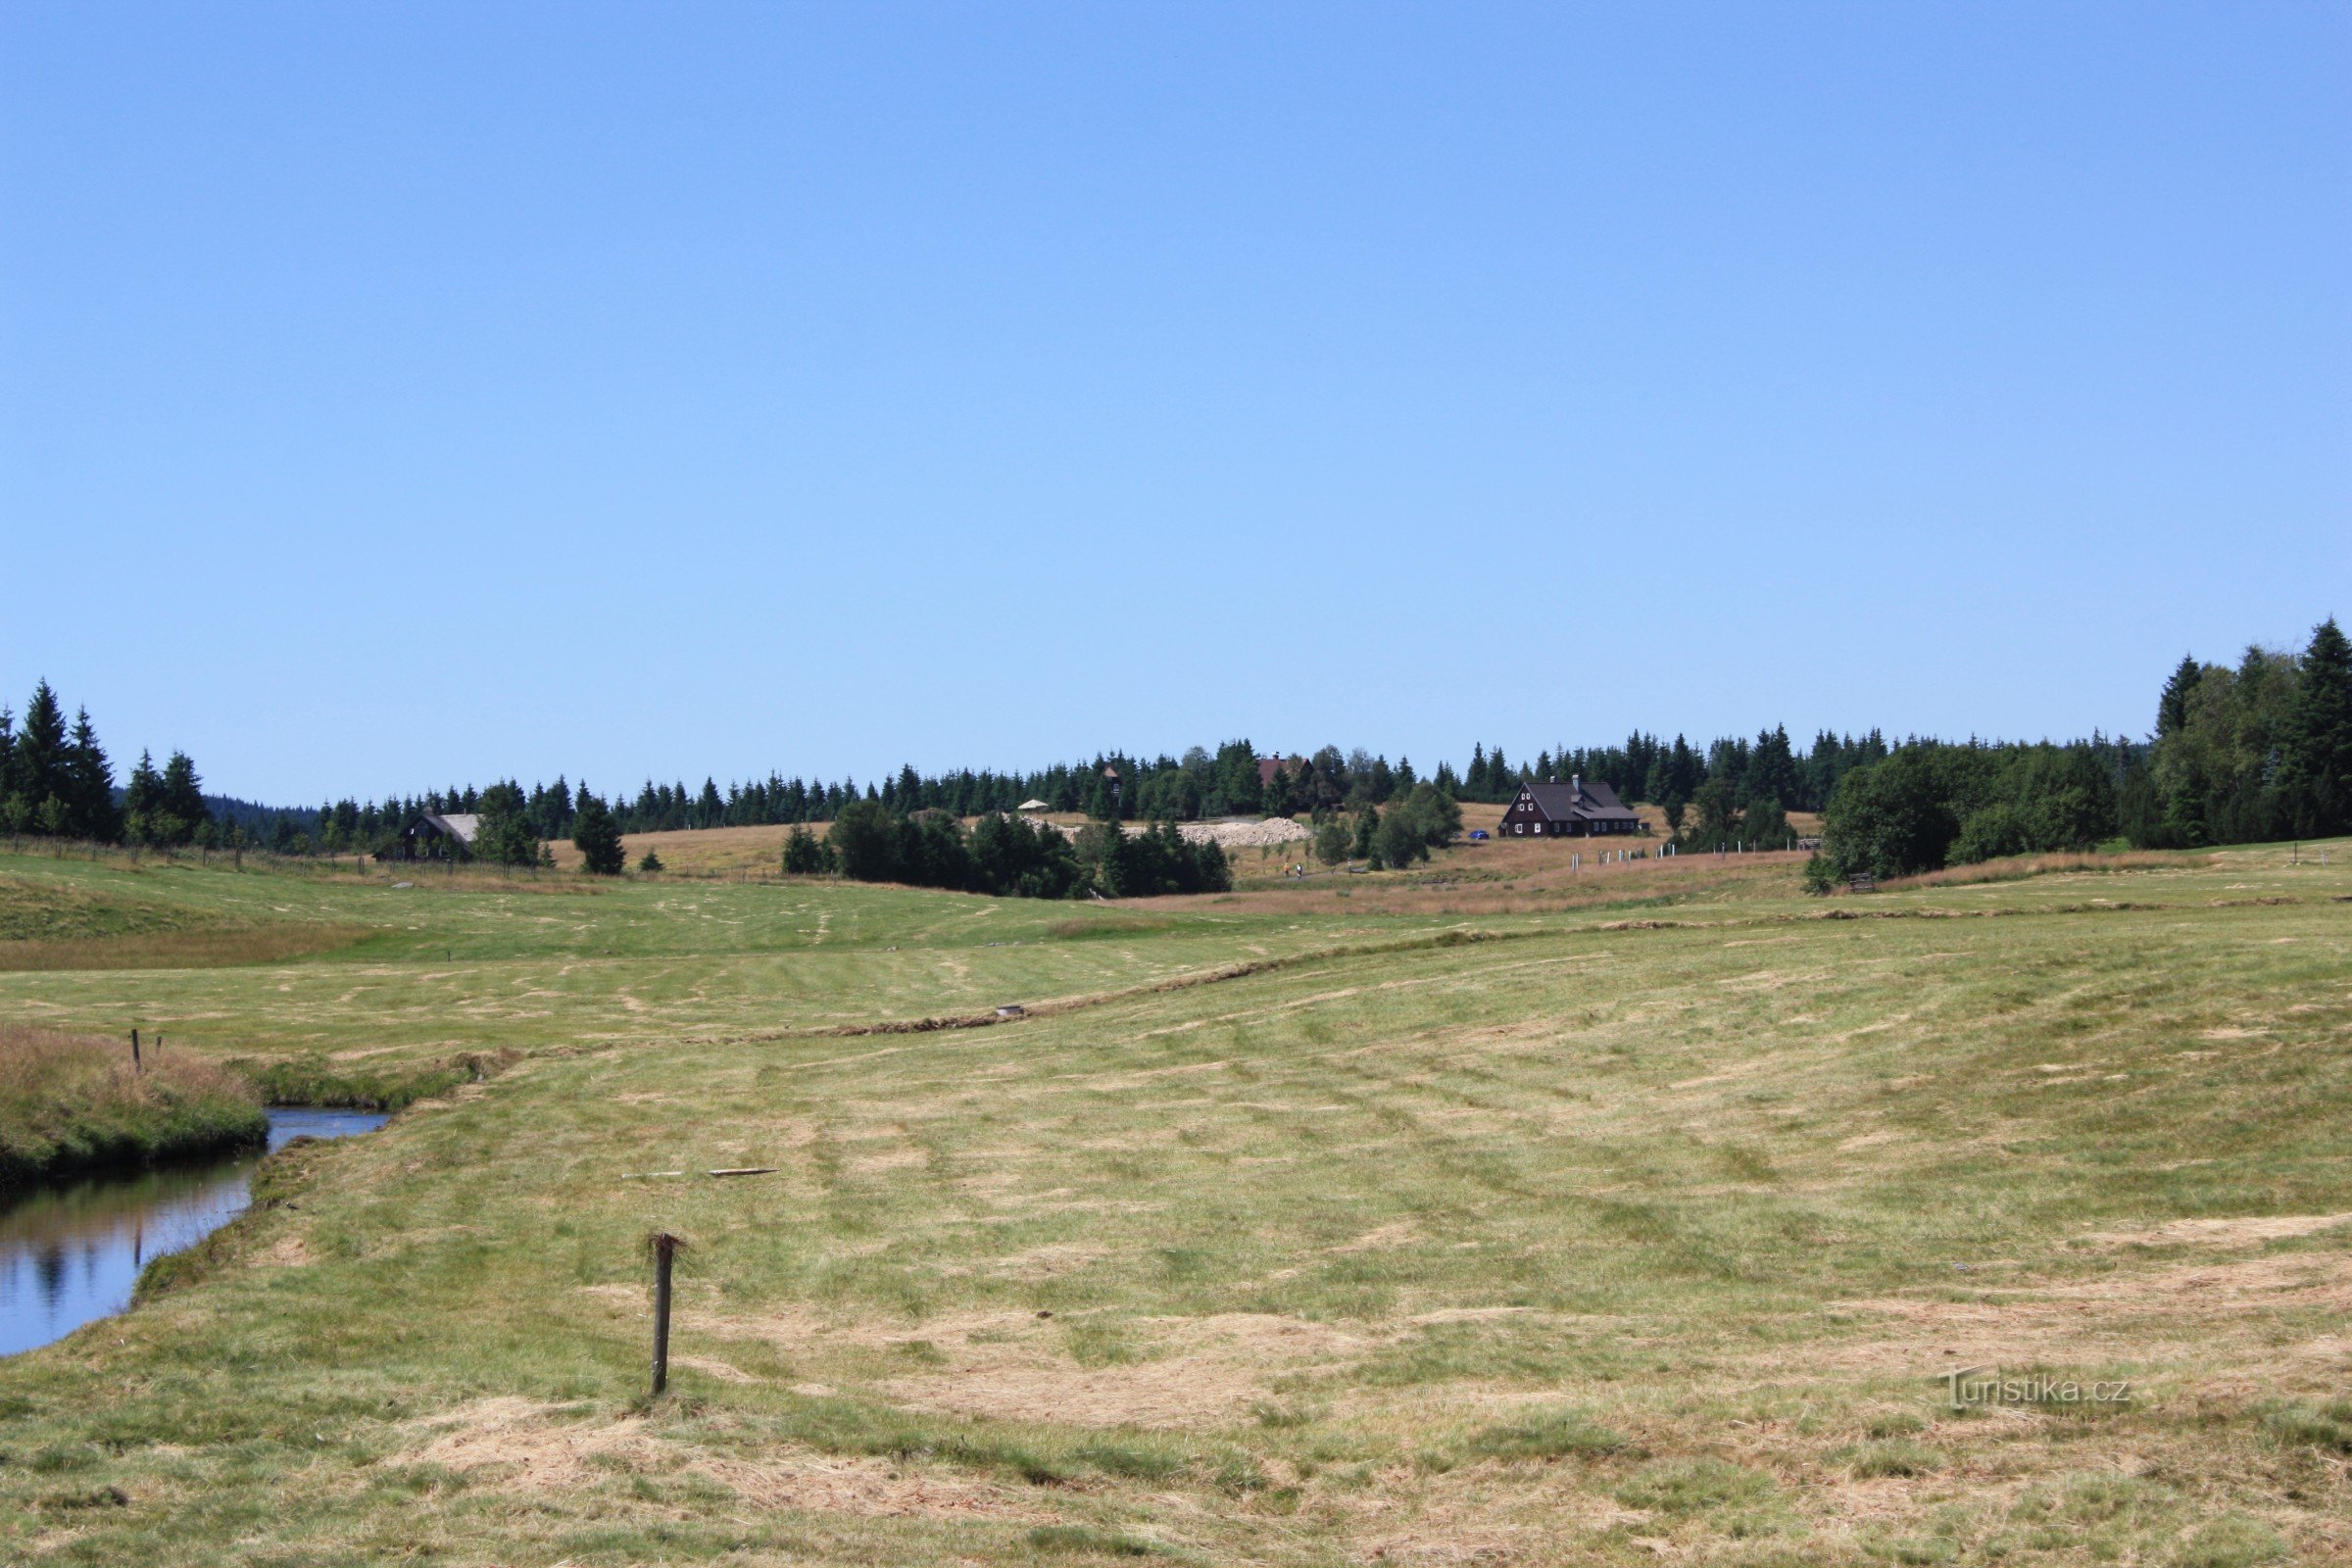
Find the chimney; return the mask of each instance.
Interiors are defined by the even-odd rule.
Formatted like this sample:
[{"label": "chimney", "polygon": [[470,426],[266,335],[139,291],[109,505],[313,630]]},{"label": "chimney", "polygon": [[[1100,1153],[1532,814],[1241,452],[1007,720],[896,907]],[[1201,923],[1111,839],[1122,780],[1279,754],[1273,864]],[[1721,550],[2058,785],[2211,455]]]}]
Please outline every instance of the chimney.
[{"label": "chimney", "polygon": [[1582,792],[1581,775],[1572,775],[1572,793],[1581,798]]}]

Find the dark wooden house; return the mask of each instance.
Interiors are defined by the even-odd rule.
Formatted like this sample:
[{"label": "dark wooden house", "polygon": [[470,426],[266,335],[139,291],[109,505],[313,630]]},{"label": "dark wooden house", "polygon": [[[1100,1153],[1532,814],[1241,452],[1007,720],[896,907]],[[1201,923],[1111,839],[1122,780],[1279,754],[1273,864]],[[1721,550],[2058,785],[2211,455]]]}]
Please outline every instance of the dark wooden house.
[{"label": "dark wooden house", "polygon": [[480,818],[477,813],[445,813],[421,812],[403,828],[394,855],[404,860],[430,859],[465,859],[470,858],[472,845],[478,832]]},{"label": "dark wooden house", "polygon": [[1641,818],[1622,804],[1607,783],[1583,781],[1580,775],[1563,784],[1553,781],[1524,783],[1508,807],[1497,829],[1497,836],[1524,837],[1591,836],[1608,834],[1631,834],[1642,830]]}]

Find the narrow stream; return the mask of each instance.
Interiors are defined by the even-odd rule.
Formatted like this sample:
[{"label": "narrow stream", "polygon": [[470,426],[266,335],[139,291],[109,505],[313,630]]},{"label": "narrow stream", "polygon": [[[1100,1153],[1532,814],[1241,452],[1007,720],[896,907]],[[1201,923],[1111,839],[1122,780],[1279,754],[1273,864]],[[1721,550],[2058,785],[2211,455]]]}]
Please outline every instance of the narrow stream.
[{"label": "narrow stream", "polygon": [[[260,1156],[250,1152],[225,1159],[122,1175],[75,1179],[27,1189],[0,1212],[0,1355],[12,1354],[53,1342],[89,1321],[119,1312],[127,1304],[138,1274],[149,1258],[192,1245],[247,1207],[249,1183]],[[273,1152],[295,1137],[336,1138],[373,1131],[389,1118],[383,1113],[304,1107],[271,1108],[268,1148]]]}]

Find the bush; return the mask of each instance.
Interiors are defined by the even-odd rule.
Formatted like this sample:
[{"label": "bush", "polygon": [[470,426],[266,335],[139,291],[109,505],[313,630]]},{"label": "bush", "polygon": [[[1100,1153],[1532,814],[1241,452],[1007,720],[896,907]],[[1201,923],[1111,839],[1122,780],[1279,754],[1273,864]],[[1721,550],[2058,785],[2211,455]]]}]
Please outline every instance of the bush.
[{"label": "bush", "polygon": [[478,829],[470,850],[474,858],[491,863],[514,866],[538,866],[548,859],[536,826],[527,813],[525,799],[517,786],[510,782],[495,784],[481,794]]},{"label": "bush", "polygon": [[1393,802],[1381,812],[1379,823],[1372,836],[1372,849],[1385,865],[1401,869],[1429,858],[1430,849],[1448,843],[1460,831],[1461,819],[1458,804],[1446,793],[1432,784],[1418,784],[1400,799]]},{"label": "bush", "polygon": [[1089,823],[1073,841],[1054,827],[1006,813],[989,813],[967,835],[956,818],[940,810],[901,816],[877,801],[845,805],[822,848],[844,874],[856,880],[893,882],[1004,896],[1056,898],[1098,893],[1114,898],[1230,890],[1231,868],[1219,845],[1187,841],[1172,821],[1162,821],[1132,835],[1113,819]]},{"label": "bush", "polygon": [[844,805],[828,832],[827,843],[843,874],[853,880],[874,882],[901,880],[899,818],[878,801],[860,800]]},{"label": "bush", "polygon": [[1785,848],[1791,837],[1786,814],[1778,798],[1767,797],[1750,801],[1742,813],[1741,840],[1749,850]]},{"label": "bush", "polygon": [[1078,835],[1075,851],[1083,877],[1075,892],[1095,888],[1112,897],[1145,897],[1168,894],[1228,891],[1231,885],[1230,866],[1221,848],[1212,842],[1195,844],[1184,839],[1173,823],[1160,822],[1139,835],[1128,836],[1116,821],[1091,824]]},{"label": "bush", "polygon": [[782,869],[788,875],[814,875],[829,869],[832,858],[826,845],[820,843],[805,824],[796,824],[788,835],[783,849]]},{"label": "bush", "polygon": [[2033,853],[2036,846],[2026,808],[2011,803],[1996,803],[1974,811],[1965,821],[1949,855],[1952,862],[1964,864]]},{"label": "bush", "polygon": [[1819,888],[1862,872],[1887,878],[2014,855],[2087,850],[2116,833],[2119,820],[2118,795],[2107,759],[2095,745],[1958,746],[1914,741],[1841,778],[1826,811],[1821,876],[1807,879]]},{"label": "bush", "polygon": [[572,842],[582,855],[585,868],[591,874],[610,876],[618,875],[624,869],[626,858],[619,831],[604,802],[596,797],[584,794],[574,819]]}]

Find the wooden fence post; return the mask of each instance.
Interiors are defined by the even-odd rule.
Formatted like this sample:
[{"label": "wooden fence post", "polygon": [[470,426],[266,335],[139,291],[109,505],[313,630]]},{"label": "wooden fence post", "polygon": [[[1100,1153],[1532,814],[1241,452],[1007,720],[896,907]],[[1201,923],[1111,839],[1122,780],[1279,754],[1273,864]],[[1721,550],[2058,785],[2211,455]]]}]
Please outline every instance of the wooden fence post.
[{"label": "wooden fence post", "polygon": [[139,1029],[133,1028],[130,1032],[130,1046],[135,1077],[142,1071]]},{"label": "wooden fence post", "polygon": [[651,1238],[656,1267],[655,1299],[655,1325],[652,1371],[652,1394],[657,1398],[665,1392],[668,1367],[668,1350],[673,1260],[680,1243],[678,1237],[662,1231]]}]

